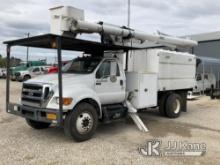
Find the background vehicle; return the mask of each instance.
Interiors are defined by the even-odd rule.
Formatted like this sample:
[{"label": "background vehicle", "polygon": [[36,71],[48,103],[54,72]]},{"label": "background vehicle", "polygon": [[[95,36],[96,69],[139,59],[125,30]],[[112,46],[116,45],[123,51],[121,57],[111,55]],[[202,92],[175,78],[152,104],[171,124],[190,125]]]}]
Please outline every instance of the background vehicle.
[{"label": "background vehicle", "polygon": [[54,66],[53,66],[49,68],[48,69],[48,73],[47,71],[48,74],[53,73],[57,73],[58,71],[58,67]]},{"label": "background vehicle", "polygon": [[47,73],[47,67],[45,66],[31,66],[33,67],[29,67],[27,70],[23,70],[15,72],[15,76],[17,81],[25,81],[27,80],[43,74]]},{"label": "background vehicle", "polygon": [[[195,80],[196,60],[195,55],[187,53],[158,49],[133,48],[128,44],[132,43],[133,39],[138,40],[137,44],[140,46],[146,40],[173,46],[170,47],[191,47],[197,45],[197,42],[191,40],[156,34],[157,35],[143,33],[127,28],[101,23],[91,23],[84,21],[84,16],[83,11],[72,7],[56,7],[51,10],[51,32],[57,35],[50,34],[49,38],[58,37],[55,44],[54,39],[42,46],[58,49],[59,68],[61,65],[61,46],[71,48],[71,50],[82,50],[84,56],[71,61],[63,67],[62,72],[59,72],[59,82],[56,74],[50,74],[38,77],[24,82],[22,87],[21,104],[8,104],[7,112],[24,117],[29,125],[36,129],[48,128],[52,123],[57,124],[63,124],[65,133],[77,141],[82,141],[90,139],[96,130],[98,122],[109,122],[115,120],[124,118],[128,115],[132,118],[140,130],[147,131],[146,127],[137,114],[138,109],[154,107],[158,106],[161,115],[171,118],[176,118],[180,116],[181,112],[187,110],[186,101],[187,91],[191,90],[195,85]],[[77,33],[97,33],[101,34],[102,43],[78,40],[74,40]],[[71,38],[63,34],[71,34]],[[103,50],[102,52],[95,50],[97,49]],[[128,50],[124,51],[125,46]],[[48,37],[48,35],[39,37]],[[40,39],[35,36],[34,39]],[[27,41],[34,38],[28,38]]]},{"label": "background vehicle", "polygon": [[[48,68],[48,74],[53,73],[57,73],[58,72],[58,68],[57,64],[54,65]],[[69,61],[62,61],[62,66],[66,65]]]},{"label": "background vehicle", "polygon": [[6,78],[6,69],[4,68],[0,68],[0,78]]},{"label": "background vehicle", "polygon": [[10,74],[11,80],[14,80],[12,81],[16,80],[16,76],[15,73],[18,72],[27,70],[29,67],[34,66],[42,66],[46,65],[46,60],[41,60],[37,61],[33,61],[23,62],[18,66],[12,67],[10,69]]},{"label": "background vehicle", "polygon": [[209,91],[213,88],[216,88],[216,78],[214,74],[210,73],[199,73],[197,74],[196,75],[196,84],[193,90],[194,93],[199,93],[204,91],[206,93],[211,92]]}]

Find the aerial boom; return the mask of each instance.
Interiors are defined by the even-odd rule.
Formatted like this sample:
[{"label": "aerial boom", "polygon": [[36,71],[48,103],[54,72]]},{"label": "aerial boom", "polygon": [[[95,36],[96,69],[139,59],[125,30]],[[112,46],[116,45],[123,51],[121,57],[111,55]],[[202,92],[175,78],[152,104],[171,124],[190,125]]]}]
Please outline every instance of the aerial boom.
[{"label": "aerial boom", "polygon": [[120,41],[128,41],[132,39],[140,40],[140,44],[144,43],[145,41],[149,41],[155,43],[167,45],[170,45],[178,47],[193,47],[197,45],[197,42],[189,39],[175,37],[163,35],[161,34],[149,34],[145,32],[142,32],[124,27],[121,27],[113,25],[102,23],[104,22],[94,23],[88,22],[84,20],[84,12],[83,10],[72,7],[66,6],[68,7],[61,7],[63,6],[51,9],[51,32],[57,34],[62,35],[66,32],[72,32],[73,34],[84,33],[97,33],[101,35],[109,35],[114,42],[119,40],[120,37]]}]

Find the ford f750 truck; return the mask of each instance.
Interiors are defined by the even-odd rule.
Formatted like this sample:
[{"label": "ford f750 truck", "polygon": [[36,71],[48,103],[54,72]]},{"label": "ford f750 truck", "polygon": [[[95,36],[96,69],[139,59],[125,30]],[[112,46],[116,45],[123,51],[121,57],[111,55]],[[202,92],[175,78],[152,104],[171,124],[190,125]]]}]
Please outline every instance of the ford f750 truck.
[{"label": "ford f750 truck", "polygon": [[[63,121],[62,125],[66,134],[78,141],[83,141],[91,138],[97,127],[98,123],[111,121],[124,118],[129,115],[141,130],[147,130],[140,118],[136,115],[138,109],[154,107],[158,107],[161,115],[171,118],[176,118],[180,116],[181,112],[187,110],[186,101],[187,92],[193,89],[195,81],[196,60],[195,55],[187,53],[170,50],[137,48],[132,50],[132,46],[127,46],[127,51],[113,50],[103,51],[102,54],[88,53],[88,50],[92,51],[96,48],[102,49],[110,47],[115,50],[114,45],[123,44],[118,48],[123,48],[126,41],[135,39],[140,40],[139,44],[146,40],[165,44],[171,48],[181,46],[185,47],[194,46],[198,43],[191,40],[161,35],[153,35],[135,31],[124,27],[119,27],[101,23],[89,23],[84,20],[84,15],[81,10],[71,7],[59,7],[51,9],[52,14],[51,33],[55,33],[57,37],[74,34],[74,38],[78,32],[92,33],[94,32],[102,34],[102,44],[88,42],[87,46],[84,41],[73,40],[67,37],[60,38],[63,44],[58,40],[52,43],[54,35],[39,36],[17,41],[5,42],[8,44],[16,44],[24,45],[29,41],[29,46],[36,46],[36,43],[45,48],[49,47],[58,48],[58,55],[60,55],[60,47],[71,49],[74,46],[81,50],[85,50],[82,56],[72,60],[61,69],[61,61],[59,56],[59,82],[57,74],[52,74],[40,76],[29,80],[23,83],[20,104],[7,104],[7,112],[24,117],[29,125],[36,129],[48,128],[52,124],[60,124],[59,120]],[[94,46],[94,49],[90,46]]]},{"label": "ford f750 truck", "polygon": [[[95,131],[99,121],[109,121],[122,118],[126,116],[128,109],[126,103],[127,99],[135,109],[140,109],[159,106],[159,110],[162,115],[172,118],[180,117],[181,111],[186,111],[186,97],[187,91],[191,90],[193,86],[195,71],[195,56],[185,53],[181,53],[162,50],[141,50],[133,51],[131,56],[133,62],[125,73],[121,59],[113,56],[116,54],[114,52],[111,57],[99,57],[80,57],[73,60],[68,63],[62,68],[63,76],[63,108],[65,121],[64,126],[65,132],[69,134],[76,140],[81,141],[90,138]],[[23,83],[21,98],[21,104],[25,107],[22,111],[26,118],[27,123],[32,127],[37,129],[49,127],[51,123],[56,123],[57,118],[55,113],[59,108],[59,96],[57,80],[57,74],[50,74],[31,79]],[[37,112],[37,120],[33,119],[34,107],[47,109],[43,112]]]}]

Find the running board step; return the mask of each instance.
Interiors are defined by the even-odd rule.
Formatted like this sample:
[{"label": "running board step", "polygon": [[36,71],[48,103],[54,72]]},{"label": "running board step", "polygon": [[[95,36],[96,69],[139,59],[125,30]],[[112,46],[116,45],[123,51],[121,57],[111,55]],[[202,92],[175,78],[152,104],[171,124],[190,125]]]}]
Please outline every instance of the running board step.
[{"label": "running board step", "polygon": [[115,120],[119,120],[123,118],[125,118],[125,117],[127,114],[127,108],[125,107],[121,104],[116,104],[118,105],[106,105],[102,107],[103,115],[103,119],[105,120],[102,120],[106,123],[110,123],[110,122]]}]

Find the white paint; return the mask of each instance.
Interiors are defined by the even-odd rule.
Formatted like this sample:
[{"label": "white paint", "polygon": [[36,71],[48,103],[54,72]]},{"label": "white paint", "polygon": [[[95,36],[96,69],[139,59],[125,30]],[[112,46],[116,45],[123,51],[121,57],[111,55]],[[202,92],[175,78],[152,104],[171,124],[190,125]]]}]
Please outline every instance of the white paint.
[{"label": "white paint", "polygon": [[83,10],[68,6],[63,6],[51,9],[51,33],[57,34],[62,36],[64,32],[72,32],[77,34],[80,33],[102,33],[119,37],[127,37],[129,36],[133,38],[141,41],[142,43],[146,41],[150,41],[150,42],[163,44],[169,46],[192,47],[197,45],[199,44],[195,41],[188,39],[181,38],[169,36],[157,33],[158,34],[150,34],[145,32],[141,32],[136,30],[131,30],[124,28],[122,28],[116,25],[112,25],[104,23],[101,24],[88,22],[84,20],[84,12]]},{"label": "white paint", "polygon": [[195,55],[194,55],[187,53],[178,52],[159,49],[150,49],[148,50],[138,50],[132,51],[132,53],[130,56],[129,71],[134,72],[152,73],[156,73],[158,76],[158,89],[159,91],[170,90],[182,89],[193,88],[195,84],[196,64],[196,60]]}]

